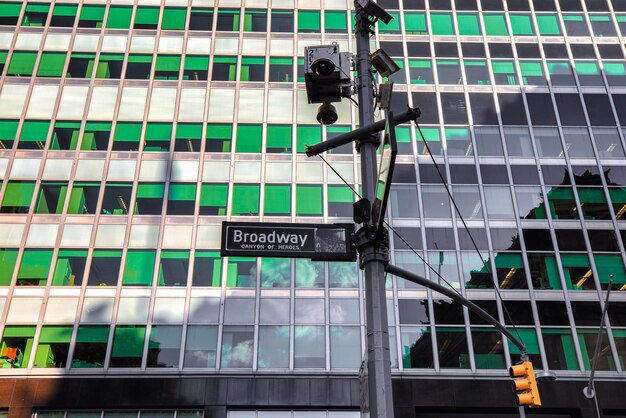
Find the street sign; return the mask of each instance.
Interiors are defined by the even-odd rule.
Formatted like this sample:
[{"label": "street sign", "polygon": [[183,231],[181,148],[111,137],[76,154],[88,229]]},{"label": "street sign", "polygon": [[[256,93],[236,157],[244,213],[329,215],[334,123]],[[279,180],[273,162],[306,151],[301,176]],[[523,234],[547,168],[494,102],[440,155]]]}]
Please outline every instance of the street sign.
[{"label": "street sign", "polygon": [[305,258],[318,261],[356,261],[356,249],[354,241],[354,224],[300,224],[278,223],[228,222],[223,222],[222,231],[221,256],[228,256],[273,257]]},{"label": "street sign", "polygon": [[384,223],[384,218],[390,189],[397,152],[397,146],[395,134],[395,126],[392,112],[387,112],[386,122],[382,152],[375,193],[375,199],[372,210],[372,220],[374,228],[376,232],[376,239],[380,236],[381,227]]}]

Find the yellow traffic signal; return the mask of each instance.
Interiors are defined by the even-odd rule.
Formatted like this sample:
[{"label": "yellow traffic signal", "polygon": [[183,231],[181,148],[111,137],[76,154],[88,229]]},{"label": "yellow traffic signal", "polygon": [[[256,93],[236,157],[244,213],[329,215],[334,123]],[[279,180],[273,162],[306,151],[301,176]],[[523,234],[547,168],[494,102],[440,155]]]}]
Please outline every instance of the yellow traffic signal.
[{"label": "yellow traffic signal", "polygon": [[541,402],[532,364],[529,360],[524,362],[510,367],[509,373],[512,378],[518,377],[520,378],[513,381],[513,388],[516,393],[516,402],[518,406],[523,406],[536,407],[541,406]]}]

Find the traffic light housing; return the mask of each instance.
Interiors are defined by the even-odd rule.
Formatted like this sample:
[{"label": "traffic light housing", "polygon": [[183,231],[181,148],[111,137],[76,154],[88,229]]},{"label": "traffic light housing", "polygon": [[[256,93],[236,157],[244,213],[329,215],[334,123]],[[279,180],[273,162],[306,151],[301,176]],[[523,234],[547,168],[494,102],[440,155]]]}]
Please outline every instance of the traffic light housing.
[{"label": "traffic light housing", "polygon": [[516,394],[516,404],[519,406],[527,406],[531,408],[541,406],[541,402],[532,364],[530,361],[525,361],[519,364],[509,367],[509,373],[511,378],[518,378],[513,381],[513,389]]}]

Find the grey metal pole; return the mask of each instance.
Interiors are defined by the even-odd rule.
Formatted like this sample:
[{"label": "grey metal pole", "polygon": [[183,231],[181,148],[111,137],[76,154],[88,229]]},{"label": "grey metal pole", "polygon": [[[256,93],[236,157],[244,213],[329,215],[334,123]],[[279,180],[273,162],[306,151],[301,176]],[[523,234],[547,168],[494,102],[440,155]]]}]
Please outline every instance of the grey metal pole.
[{"label": "grey metal pole", "polygon": [[605,302],[603,309],[602,314],[600,325],[600,330],[597,339],[592,362],[592,368],[587,386],[583,389],[583,393],[588,399],[592,399],[596,396],[594,384],[595,371],[596,371],[602,337],[603,335],[606,314],[608,309],[610,293],[613,281],[611,276],[608,286]]},{"label": "grey metal pole", "polygon": [[[362,248],[360,255],[364,272],[366,309],[368,357],[368,381],[370,417],[375,418],[394,418],[393,404],[386,301],[385,280],[385,264],[383,259],[388,259],[388,249],[384,247],[376,248],[373,240],[369,239]],[[355,31],[357,50],[355,66],[357,71],[357,88],[359,107],[359,126],[364,127],[374,122],[374,102],[371,54],[369,41],[370,35],[370,25],[368,14],[355,0]],[[370,202],[374,202],[377,176],[376,150],[379,142],[376,136],[360,138],[357,144],[360,154],[363,197]],[[364,223],[364,227],[370,226],[373,222],[369,220]]]}]

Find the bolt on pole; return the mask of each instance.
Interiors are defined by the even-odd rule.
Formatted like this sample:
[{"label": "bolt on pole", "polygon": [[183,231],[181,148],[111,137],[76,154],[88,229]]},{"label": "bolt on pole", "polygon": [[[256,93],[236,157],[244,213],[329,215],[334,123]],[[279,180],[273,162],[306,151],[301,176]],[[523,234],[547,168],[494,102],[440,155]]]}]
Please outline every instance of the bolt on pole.
[{"label": "bolt on pole", "polygon": [[[362,266],[364,273],[367,329],[369,408],[371,418],[394,418],[393,405],[388,327],[386,305],[385,276],[385,264],[384,259],[388,259],[388,249],[382,245],[379,249],[371,238],[361,252]],[[357,88],[359,107],[359,126],[364,127],[374,123],[374,106],[373,77],[371,71],[372,64],[369,39],[371,23],[367,12],[355,0],[355,31],[357,50],[355,65],[357,73]],[[363,197],[370,202],[374,202],[377,176],[376,150],[379,142],[377,136],[367,136],[358,140],[357,145],[360,154]],[[372,223],[371,219],[364,222],[363,226],[368,228]]]}]

